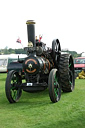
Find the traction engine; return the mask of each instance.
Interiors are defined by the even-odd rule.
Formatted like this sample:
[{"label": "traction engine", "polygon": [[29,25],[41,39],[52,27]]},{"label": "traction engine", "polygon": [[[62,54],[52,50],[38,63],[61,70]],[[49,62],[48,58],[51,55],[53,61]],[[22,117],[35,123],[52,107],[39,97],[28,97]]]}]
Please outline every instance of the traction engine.
[{"label": "traction engine", "polygon": [[[27,25],[28,43],[28,47],[26,47],[23,49],[27,52],[27,56],[24,60],[20,60],[18,57],[18,61],[17,64],[18,66],[16,70],[10,70],[7,75],[5,87],[6,96],[9,102],[12,103],[17,102],[21,96],[22,92],[22,90],[28,92],[32,92],[30,93],[42,91],[48,88],[49,94],[49,96],[52,102],[54,103],[59,101],[61,97],[61,90],[64,92],[72,92],[74,88],[75,83],[74,76],[74,67],[72,55],[68,54],[62,54],[61,49],[60,43],[58,39],[54,39],[52,42],[52,48],[46,47],[46,43],[45,45],[41,40],[42,39],[35,39],[35,22],[30,20],[29,19],[26,23]],[[18,68],[21,64],[21,67],[18,71]],[[10,65],[9,66],[10,68]]]}]

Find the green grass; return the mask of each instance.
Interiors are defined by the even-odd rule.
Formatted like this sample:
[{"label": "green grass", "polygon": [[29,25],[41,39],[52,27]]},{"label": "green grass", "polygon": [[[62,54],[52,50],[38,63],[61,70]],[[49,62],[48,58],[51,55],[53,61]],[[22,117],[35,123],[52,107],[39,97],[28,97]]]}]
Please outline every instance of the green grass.
[{"label": "green grass", "polygon": [[60,101],[57,103],[51,103],[50,98],[49,100],[48,90],[42,92],[36,93],[28,93],[23,91],[22,95],[18,103],[10,104],[7,99],[5,95],[5,84],[6,74],[0,74],[0,128],[85,128],[85,81],[84,79],[80,79],[75,81],[75,88],[73,92],[71,93],[62,93],[62,95]]}]

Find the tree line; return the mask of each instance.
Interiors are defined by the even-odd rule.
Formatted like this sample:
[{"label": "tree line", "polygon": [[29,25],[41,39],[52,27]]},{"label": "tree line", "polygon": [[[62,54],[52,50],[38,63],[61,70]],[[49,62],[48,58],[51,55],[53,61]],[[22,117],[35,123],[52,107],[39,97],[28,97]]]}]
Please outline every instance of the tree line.
[{"label": "tree line", "polygon": [[[14,49],[10,48],[8,49],[7,47],[3,49],[0,49],[0,55],[3,54],[26,54],[26,51],[23,49]],[[83,53],[78,54],[76,51],[62,50],[62,52],[66,52],[70,54],[72,54],[73,58],[80,57],[81,57],[81,54]]]},{"label": "tree line", "polygon": [[5,49],[0,49],[0,55],[3,54],[26,54],[26,51],[23,49],[16,49],[8,48],[10,49],[6,48],[3,48]]},{"label": "tree line", "polygon": [[79,54],[75,51],[64,50],[62,51],[70,54],[74,57],[72,58],[81,57],[82,53],[79,53]]}]

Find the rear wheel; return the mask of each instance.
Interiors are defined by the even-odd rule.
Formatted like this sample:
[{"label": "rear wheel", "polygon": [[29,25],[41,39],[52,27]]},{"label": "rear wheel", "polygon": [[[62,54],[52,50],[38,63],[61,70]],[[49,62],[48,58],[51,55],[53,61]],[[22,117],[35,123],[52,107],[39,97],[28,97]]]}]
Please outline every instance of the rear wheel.
[{"label": "rear wheel", "polygon": [[53,103],[58,102],[60,100],[61,94],[61,90],[58,80],[59,80],[58,76],[58,72],[57,69],[52,69],[49,75],[48,83],[49,93],[50,98]]},{"label": "rear wheel", "polygon": [[61,54],[59,62],[59,67],[60,81],[60,85],[62,88],[63,92],[72,92],[74,88],[75,84],[75,80],[74,69],[73,59],[71,55],[69,54]]},{"label": "rear wheel", "polygon": [[22,92],[22,90],[20,88],[20,84],[22,83],[21,78],[18,73],[18,72],[12,70],[12,72],[11,70],[7,76],[6,80],[5,87],[6,96],[8,100],[10,103],[14,103],[18,101],[21,96]]}]

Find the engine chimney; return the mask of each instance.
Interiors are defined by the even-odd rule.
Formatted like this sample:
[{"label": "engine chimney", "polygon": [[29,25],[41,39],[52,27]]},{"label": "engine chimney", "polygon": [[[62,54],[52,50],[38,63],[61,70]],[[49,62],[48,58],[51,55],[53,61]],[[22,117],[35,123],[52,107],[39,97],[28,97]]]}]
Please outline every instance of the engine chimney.
[{"label": "engine chimney", "polygon": [[36,46],[35,39],[35,25],[34,27],[35,22],[33,20],[29,20],[26,22],[27,26],[27,30],[28,38],[28,42],[32,42],[34,47]]}]

